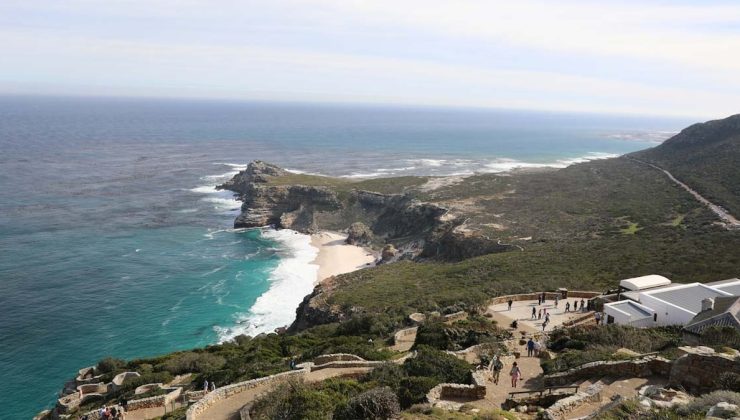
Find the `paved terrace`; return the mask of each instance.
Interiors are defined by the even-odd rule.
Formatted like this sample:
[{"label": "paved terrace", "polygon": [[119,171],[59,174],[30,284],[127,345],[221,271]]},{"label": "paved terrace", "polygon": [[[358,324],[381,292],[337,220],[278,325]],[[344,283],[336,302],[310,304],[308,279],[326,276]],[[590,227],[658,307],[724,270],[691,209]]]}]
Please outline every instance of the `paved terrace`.
[{"label": "paved terrace", "polygon": [[[550,331],[555,328],[563,325],[563,323],[582,317],[592,312],[582,312],[580,309],[580,298],[560,299],[556,309],[554,299],[549,299],[543,304],[538,305],[538,300],[532,300],[514,301],[510,311],[507,303],[493,304],[487,308],[486,313],[491,314],[493,319],[497,321],[502,328],[509,328],[512,321],[517,319],[518,323],[518,330],[530,333],[542,332],[542,324],[545,318],[544,309],[550,314],[550,323],[546,328],[545,332]],[[543,309],[543,315],[541,319],[531,319],[533,306],[538,311]],[[576,301],[579,301],[579,310],[573,313],[573,308]],[[567,301],[571,306],[571,312],[565,312],[565,307]]]}]

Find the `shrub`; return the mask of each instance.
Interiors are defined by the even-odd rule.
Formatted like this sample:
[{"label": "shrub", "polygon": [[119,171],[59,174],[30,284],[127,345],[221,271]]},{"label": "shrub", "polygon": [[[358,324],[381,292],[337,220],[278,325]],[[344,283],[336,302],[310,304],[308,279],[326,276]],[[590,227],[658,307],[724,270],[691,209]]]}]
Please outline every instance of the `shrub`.
[{"label": "shrub", "polygon": [[296,382],[279,386],[272,391],[256,401],[251,410],[251,417],[256,420],[275,420],[292,419],[325,420],[330,418],[336,404],[329,395],[320,392],[301,383]]},{"label": "shrub", "polygon": [[97,370],[101,373],[112,373],[123,368],[126,364],[126,362],[120,359],[108,357],[99,361],[97,365]]},{"label": "shrub", "polygon": [[685,416],[698,413],[705,413],[710,408],[720,402],[727,402],[731,404],[740,405],[740,393],[723,390],[721,391],[715,391],[704,395],[693,400],[684,406],[678,407],[676,411],[677,413]]},{"label": "shrub", "polygon": [[348,403],[343,407],[335,412],[334,418],[338,420],[377,420],[393,418],[398,415],[400,411],[400,405],[397,397],[389,387],[381,387],[366,391],[350,399]]},{"label": "shrub", "polygon": [[120,392],[124,394],[134,390],[138,387],[142,385],[153,383],[161,383],[166,384],[173,380],[173,376],[168,372],[153,372],[155,373],[144,374],[138,377],[129,378],[123,383],[121,387]]},{"label": "shrub", "polygon": [[716,382],[718,389],[725,390],[735,392],[740,392],[740,375],[734,372],[722,372],[719,376]]},{"label": "shrub", "polygon": [[386,386],[395,389],[399,388],[402,380],[407,376],[406,373],[402,367],[393,363],[386,363],[377,367],[362,378],[363,382],[375,383],[379,386]]},{"label": "shrub", "polygon": [[409,376],[424,376],[433,378],[440,382],[460,383],[467,384],[471,382],[471,366],[467,363],[454,356],[427,346],[419,346],[416,357],[408,359],[404,362],[403,368]]},{"label": "shrub", "polygon": [[425,322],[418,327],[417,333],[414,345],[416,347],[423,345],[432,347],[441,350],[447,350],[452,347],[452,343],[446,331],[445,325],[441,322],[437,320],[432,320]]},{"label": "shrub", "polygon": [[402,408],[406,408],[418,403],[422,403],[426,401],[426,394],[441,381],[433,378],[413,376],[402,379],[400,382],[398,393],[398,399]]},{"label": "shrub", "polygon": [[215,371],[222,367],[225,363],[225,359],[220,356],[205,352],[196,353],[192,352],[187,352],[174,355],[159,366],[157,370],[164,370],[174,375],[189,373],[200,373],[207,374]]}]

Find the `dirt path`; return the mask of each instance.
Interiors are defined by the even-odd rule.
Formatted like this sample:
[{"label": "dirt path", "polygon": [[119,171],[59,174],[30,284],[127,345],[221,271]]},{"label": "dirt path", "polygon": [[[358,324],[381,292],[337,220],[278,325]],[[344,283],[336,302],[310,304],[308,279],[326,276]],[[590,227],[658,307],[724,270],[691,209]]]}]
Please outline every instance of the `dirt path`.
[{"label": "dirt path", "polygon": [[[200,419],[217,420],[239,420],[239,410],[245,405],[253,401],[262,395],[270,391],[276,385],[267,383],[267,384],[257,386],[223,400],[210,407],[197,417]],[[333,377],[357,375],[369,372],[372,368],[328,368],[308,373],[305,378],[305,381],[310,383],[317,382]]]},{"label": "dirt path", "polygon": [[664,173],[668,178],[691,194],[696,200],[705,205],[720,218],[727,229],[740,229],[740,221],[723,208],[722,207],[711,202],[687,185],[676,178],[668,171],[656,165],[633,158],[628,158],[634,161],[647,165]]}]

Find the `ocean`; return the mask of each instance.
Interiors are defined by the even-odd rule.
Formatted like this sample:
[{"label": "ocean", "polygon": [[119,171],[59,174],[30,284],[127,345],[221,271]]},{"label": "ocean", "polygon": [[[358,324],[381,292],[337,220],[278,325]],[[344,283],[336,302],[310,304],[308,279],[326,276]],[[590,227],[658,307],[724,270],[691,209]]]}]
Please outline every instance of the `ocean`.
[{"label": "ocean", "polygon": [[240,204],[228,193],[213,189],[255,159],[270,161],[293,171],[355,178],[406,175],[453,175],[504,171],[518,167],[564,167],[573,163],[614,156],[655,145],[692,121],[686,120],[523,111],[139,99],[38,97],[0,97],[0,371],[2,418],[27,418],[52,405],[65,380],[103,357],[135,358],[217,343],[243,333],[254,335],[292,322],[298,302],[310,291],[318,268],[311,263],[317,253],[307,236],[290,231],[232,229]]}]

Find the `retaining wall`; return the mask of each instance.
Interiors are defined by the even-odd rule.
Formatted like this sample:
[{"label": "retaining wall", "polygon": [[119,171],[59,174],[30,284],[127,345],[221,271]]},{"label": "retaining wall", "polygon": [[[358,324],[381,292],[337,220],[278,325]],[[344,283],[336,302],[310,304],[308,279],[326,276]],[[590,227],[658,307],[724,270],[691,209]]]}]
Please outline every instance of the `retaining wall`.
[{"label": "retaining wall", "polygon": [[394,334],[394,340],[397,344],[398,341],[404,341],[404,338],[417,333],[418,329],[418,327],[411,327],[409,328],[401,329]]},{"label": "retaining wall", "polygon": [[470,401],[484,399],[486,395],[486,375],[485,371],[476,371],[472,372],[473,383],[469,385],[465,384],[443,383],[436,386],[430,390],[426,396],[428,402],[433,405],[441,400],[450,399],[458,400],[462,399]]},{"label": "retaining wall", "polygon": [[313,359],[313,363],[316,365],[321,365],[329,362],[342,361],[364,361],[364,359],[358,356],[353,354],[341,353],[333,354],[320,355]]},{"label": "retaining wall", "polygon": [[651,356],[642,359],[622,361],[599,361],[588,363],[566,371],[544,376],[543,380],[544,386],[559,386],[571,384],[579,380],[603,376],[626,377],[645,377],[655,375],[668,376],[671,370],[671,361],[657,356]]},{"label": "retaining wall", "polygon": [[307,368],[279,373],[278,374],[233,384],[218,388],[216,390],[209,393],[191,406],[187,411],[186,416],[186,420],[195,420],[209,408],[223,400],[252,388],[259,386],[270,384],[277,384],[289,381],[295,379],[303,379],[308,372]]},{"label": "retaining wall", "polygon": [[681,347],[680,350],[685,354],[674,361],[670,371],[669,382],[669,386],[680,386],[693,393],[698,393],[710,391],[716,388],[716,381],[721,373],[726,372],[732,372],[740,374],[740,361],[735,356],[717,353],[712,348],[701,347]]},{"label": "retaining wall", "polygon": [[363,359],[358,360],[342,361],[335,361],[326,363],[319,365],[315,365],[307,367],[311,371],[316,371],[329,368],[373,368],[388,363],[383,361],[367,361]]},{"label": "retaining wall", "polygon": [[445,322],[452,323],[456,321],[467,319],[468,315],[466,311],[460,311],[458,312],[446,315],[443,317],[445,321]]},{"label": "retaining wall", "polygon": [[601,393],[603,386],[600,382],[591,385],[585,390],[559,400],[545,410],[542,416],[546,419],[558,420],[566,418],[568,413],[587,403],[596,402],[600,402],[602,398]]}]

